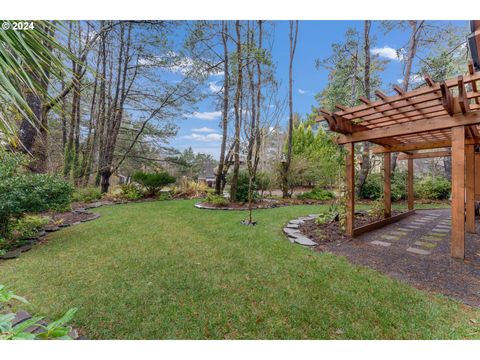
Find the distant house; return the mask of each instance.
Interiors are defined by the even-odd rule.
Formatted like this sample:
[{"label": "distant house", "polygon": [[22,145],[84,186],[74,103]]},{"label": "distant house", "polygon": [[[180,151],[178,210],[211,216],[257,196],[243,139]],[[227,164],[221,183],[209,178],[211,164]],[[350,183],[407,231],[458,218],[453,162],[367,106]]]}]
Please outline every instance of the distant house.
[{"label": "distant house", "polygon": [[214,164],[210,163],[206,163],[208,164],[205,164],[203,169],[199,175],[198,177],[198,181],[206,183],[211,188],[215,187],[216,178]]}]

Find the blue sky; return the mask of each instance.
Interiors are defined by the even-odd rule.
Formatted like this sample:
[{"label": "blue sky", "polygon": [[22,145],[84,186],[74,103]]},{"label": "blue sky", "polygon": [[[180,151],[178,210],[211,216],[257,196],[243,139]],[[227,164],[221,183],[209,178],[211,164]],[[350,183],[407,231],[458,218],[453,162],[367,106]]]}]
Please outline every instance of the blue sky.
[{"label": "blue sky", "polygon": [[[326,86],[328,71],[324,69],[316,69],[314,60],[327,58],[331,53],[331,44],[344,40],[344,35],[348,28],[356,28],[361,34],[363,30],[363,21],[300,21],[297,47],[294,63],[294,111],[303,115],[308,114],[316,103],[314,95],[319,92]],[[219,126],[220,112],[216,111],[213,98],[208,98],[197,104],[197,112],[178,123],[179,129],[177,137],[170,142],[171,146],[181,150],[190,146],[197,152],[209,153],[217,157],[219,151],[221,130]],[[391,86],[398,83],[398,79],[402,78],[403,65],[395,56],[395,50],[404,47],[408,43],[409,33],[397,30],[384,34],[377,21],[373,21],[371,32],[373,37],[372,50],[384,59],[390,60],[382,74],[383,89],[387,94],[392,93]],[[272,50],[272,57],[277,66],[277,77],[281,82],[281,93],[287,96],[288,86],[288,64],[289,42],[288,36],[289,26],[288,21],[275,21],[275,38]],[[208,92],[210,87],[215,87],[215,80],[220,82],[221,78],[212,78],[205,86]],[[468,26],[468,21],[448,21],[458,26]],[[286,116],[282,120],[282,124],[286,123]]]}]

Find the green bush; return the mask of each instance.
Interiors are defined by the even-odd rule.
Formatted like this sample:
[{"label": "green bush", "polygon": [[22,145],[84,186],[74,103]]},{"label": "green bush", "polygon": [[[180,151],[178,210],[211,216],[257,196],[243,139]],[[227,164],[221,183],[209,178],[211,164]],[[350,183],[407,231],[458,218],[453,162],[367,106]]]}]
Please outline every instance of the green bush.
[{"label": "green bush", "polygon": [[381,174],[377,173],[371,173],[367,178],[363,187],[360,192],[360,198],[373,200],[377,200],[383,196],[383,191],[382,178]]},{"label": "green bush", "polygon": [[73,190],[73,186],[68,182],[55,176],[43,174],[38,174],[34,175],[17,175],[6,178],[0,178],[0,236],[7,237],[9,230],[9,224],[13,217],[17,219],[22,217],[24,213],[31,212],[40,212],[50,210],[66,210],[70,206]]},{"label": "green bush", "polygon": [[[379,173],[370,173],[360,193],[360,198],[364,199],[377,200],[383,198],[383,174]],[[406,198],[406,172],[402,172],[398,171],[393,173],[391,179],[391,190],[392,200],[397,201]]]},{"label": "green bush", "polygon": [[41,216],[27,215],[22,218],[15,221],[10,221],[8,232],[8,238],[4,238],[0,237],[0,256],[7,252],[19,246],[23,245],[28,238],[36,236],[42,229],[43,231],[44,226],[48,224],[50,219],[47,217]]},{"label": "green bush", "polygon": [[87,203],[102,199],[102,194],[100,190],[100,189],[93,187],[87,187],[85,188],[79,188],[74,190],[72,197],[72,201],[75,202],[82,202]]},{"label": "green bush", "polygon": [[13,153],[6,150],[0,145],[0,178],[12,177],[17,173],[19,168],[24,165],[28,164],[29,157],[27,155],[17,152]]},{"label": "green bush", "polygon": [[227,206],[229,201],[222,196],[211,193],[207,195],[206,200],[207,203],[218,206]]},{"label": "green bush", "polygon": [[416,196],[423,199],[434,200],[444,200],[450,198],[451,188],[451,183],[447,180],[442,178],[426,177],[414,183],[414,188]]},{"label": "green bush", "polygon": [[121,195],[124,199],[129,200],[137,200],[143,197],[143,195],[141,191],[135,185],[130,183],[131,184],[125,184],[121,186]]},{"label": "green bush", "polygon": [[275,175],[271,173],[265,172],[258,172],[256,176],[256,181],[258,188],[256,189],[262,193],[263,196],[263,192],[270,190],[273,184]]},{"label": "green bush", "polygon": [[170,200],[172,199],[172,195],[171,192],[163,191],[158,193],[157,199],[161,201]]},{"label": "green bush", "polygon": [[323,189],[317,187],[309,191],[302,194],[297,195],[297,198],[303,200],[307,199],[314,200],[324,201],[333,199],[335,196],[333,192]]},{"label": "green bush", "polygon": [[[59,319],[53,321],[46,325],[42,322],[43,317],[35,316],[18,324],[14,325],[14,321],[17,316],[13,313],[8,312],[4,313],[0,313],[0,340],[54,340],[71,340],[69,334],[72,329],[67,325],[73,318],[77,310],[76,308],[71,308]],[[0,283],[0,309],[10,309],[13,305],[13,300],[28,304],[26,299],[13,293],[11,290],[7,290],[5,286]],[[29,328],[39,328],[35,333],[28,331]]]},{"label": "green bush", "polygon": [[145,187],[146,191],[146,196],[152,196],[157,194],[161,189],[167,185],[174,183],[176,181],[175,177],[171,176],[168,172],[163,172],[147,173],[139,171],[132,176],[132,180],[136,182]]},{"label": "green bush", "polygon": [[[236,199],[231,199],[232,201],[243,202],[243,203],[248,202],[249,198],[248,194],[249,192],[249,174],[245,171],[240,171],[238,177],[237,186]],[[258,182],[254,181],[252,185],[252,196],[253,200],[258,199],[259,195],[257,191],[258,187]],[[232,176],[230,175],[227,180],[231,186],[231,182]]]},{"label": "green bush", "polygon": [[39,232],[43,229],[44,226],[48,224],[50,219],[48,217],[32,215],[28,215],[20,219],[18,219],[16,223],[12,225],[12,233],[15,238],[22,239],[35,236]]}]

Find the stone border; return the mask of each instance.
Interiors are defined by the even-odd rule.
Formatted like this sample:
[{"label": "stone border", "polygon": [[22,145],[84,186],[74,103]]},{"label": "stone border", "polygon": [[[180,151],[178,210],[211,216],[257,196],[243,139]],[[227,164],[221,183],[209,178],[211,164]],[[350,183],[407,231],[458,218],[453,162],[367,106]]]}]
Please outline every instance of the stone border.
[{"label": "stone border", "polygon": [[[210,206],[204,205],[204,202],[199,202],[194,204],[195,207],[199,209],[208,210],[213,210],[234,211],[247,211],[250,209],[246,208],[242,208],[228,207],[229,206],[224,207],[220,207]],[[268,206],[262,207],[252,207],[252,210],[256,210],[269,209],[285,206],[289,206],[289,204],[280,204],[276,202],[272,202],[272,204]]]},{"label": "stone border", "polygon": [[[96,213],[88,212],[87,208],[82,208],[71,211],[72,213],[83,214],[92,214],[92,216],[88,218],[69,224],[49,225],[47,224],[39,233],[32,237],[25,239],[25,244],[0,256],[0,260],[6,260],[18,258],[21,254],[28,251],[32,249],[34,245],[44,239],[49,233],[57,231],[63,228],[81,224],[82,223],[98,219],[101,215]],[[94,206],[95,207],[102,206],[100,205]]]},{"label": "stone border", "polygon": [[302,234],[300,230],[299,231],[299,226],[306,221],[316,219],[320,214],[309,214],[308,216],[304,216],[290,221],[283,230],[284,234],[286,235],[290,242],[299,244],[303,246],[309,247],[319,245],[309,238]]}]

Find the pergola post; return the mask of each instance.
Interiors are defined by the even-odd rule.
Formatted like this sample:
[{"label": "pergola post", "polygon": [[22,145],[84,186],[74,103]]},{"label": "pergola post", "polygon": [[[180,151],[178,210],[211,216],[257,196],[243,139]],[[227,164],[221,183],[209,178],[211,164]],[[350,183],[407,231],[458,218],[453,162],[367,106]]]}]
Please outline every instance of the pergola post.
[{"label": "pergola post", "polygon": [[384,156],[384,217],[387,218],[391,217],[391,153],[385,153]]},{"label": "pergola post", "polygon": [[466,145],[465,147],[466,155],[465,153],[466,176],[466,231],[470,233],[475,233],[475,181],[474,183],[475,170],[474,145]]},{"label": "pergola post", "polygon": [[407,180],[407,194],[408,210],[410,211],[414,209],[414,183],[413,185],[414,177],[413,160],[414,159],[410,158],[406,161],[408,161]]},{"label": "pergola post", "polygon": [[347,236],[353,237],[354,224],[355,202],[355,183],[354,160],[354,143],[345,143],[346,155],[346,185],[347,189],[346,218],[346,232]]},{"label": "pergola post", "polygon": [[464,258],[465,221],[465,127],[463,126],[452,127],[452,142],[452,206],[451,210],[452,218],[451,243],[451,253],[452,257],[462,259]]}]

